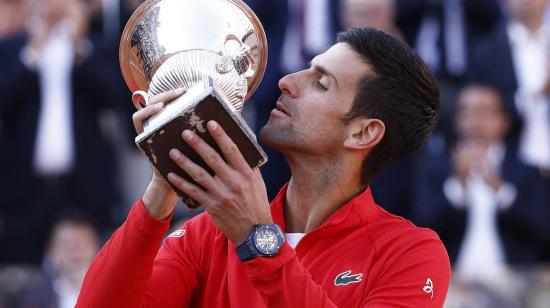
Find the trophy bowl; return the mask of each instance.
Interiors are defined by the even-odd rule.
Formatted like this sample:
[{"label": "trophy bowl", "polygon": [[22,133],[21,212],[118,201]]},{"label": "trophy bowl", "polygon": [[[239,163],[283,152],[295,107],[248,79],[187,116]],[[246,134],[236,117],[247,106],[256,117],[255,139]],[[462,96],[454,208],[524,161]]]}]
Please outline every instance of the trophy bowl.
[{"label": "trophy bowl", "polygon": [[243,104],[256,90],[265,72],[267,61],[267,42],[264,29],[256,15],[242,0],[148,0],[138,7],[125,26],[120,42],[119,55],[120,66],[125,82],[133,94],[132,101],[137,109],[143,108],[150,97],[172,89],[181,88],[188,89],[196,83],[207,78],[211,78],[215,86],[220,89],[237,110],[241,111]]}]

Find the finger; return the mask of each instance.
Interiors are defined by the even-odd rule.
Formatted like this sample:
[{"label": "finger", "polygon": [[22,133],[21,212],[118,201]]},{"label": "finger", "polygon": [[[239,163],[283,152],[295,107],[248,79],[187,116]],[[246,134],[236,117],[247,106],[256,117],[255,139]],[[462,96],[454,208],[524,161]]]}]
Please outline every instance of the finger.
[{"label": "finger", "polygon": [[209,121],[207,124],[208,131],[214,139],[221,150],[224,157],[229,163],[233,167],[238,170],[248,170],[251,168],[246,161],[236,145],[231,138],[227,135],[223,129],[217,122],[213,121]]},{"label": "finger", "polygon": [[206,205],[210,204],[210,198],[207,192],[206,192],[196,185],[191,183],[178,175],[172,172],[167,175],[168,180],[176,187],[202,205]]},{"label": "finger", "polygon": [[196,182],[203,187],[210,193],[215,194],[220,194],[222,189],[219,187],[219,183],[214,180],[213,176],[210,175],[205,169],[198,165],[183,154],[177,149],[173,149],[169,151],[169,155],[172,160],[186,173]]},{"label": "finger", "polygon": [[154,96],[150,99],[148,104],[154,104],[160,102],[169,102],[186,92],[185,91],[184,88],[179,88],[177,89],[173,89]]},{"label": "finger", "polygon": [[215,150],[199,136],[190,130],[186,130],[182,133],[182,137],[186,143],[192,147],[209,166],[218,176],[225,179],[230,176],[231,170],[230,168],[217,151]]},{"label": "finger", "polygon": [[143,132],[143,122],[150,117],[155,114],[163,108],[164,104],[165,103],[159,102],[161,103],[157,103],[150,105],[149,105],[144,108],[139,110],[133,114],[132,118],[135,130],[139,134]]}]

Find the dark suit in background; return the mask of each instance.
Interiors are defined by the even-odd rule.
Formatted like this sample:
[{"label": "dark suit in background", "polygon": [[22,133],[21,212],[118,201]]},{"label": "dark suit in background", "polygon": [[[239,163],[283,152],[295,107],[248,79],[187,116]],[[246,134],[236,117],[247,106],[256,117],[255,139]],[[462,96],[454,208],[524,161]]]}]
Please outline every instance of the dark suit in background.
[{"label": "dark suit in background", "polygon": [[0,65],[2,73],[0,77],[0,150],[0,216],[3,220],[1,231],[0,262],[39,262],[42,255],[42,249],[52,218],[56,211],[68,206],[78,207],[89,213],[98,225],[103,229],[111,226],[111,211],[119,200],[117,169],[110,135],[114,133],[111,128],[101,125],[106,110],[115,108],[115,103],[120,102],[120,74],[104,54],[99,44],[94,44],[93,53],[81,63],[75,63],[72,72],[72,123],[75,164],[71,173],[54,176],[43,177],[36,174],[33,168],[33,158],[41,96],[37,71],[29,70],[20,60],[20,52],[28,38],[25,33],[0,41]]},{"label": "dark suit in background", "polygon": [[513,62],[511,44],[507,32],[506,23],[502,22],[489,34],[485,37],[477,42],[472,54],[472,62],[469,79],[473,82],[491,85],[497,89],[501,93],[506,111],[511,117],[514,124],[512,128],[511,134],[514,139],[517,139],[521,127],[521,123],[515,103],[515,94],[519,87]]},{"label": "dark suit in background", "polygon": [[[397,24],[409,44],[414,47],[430,66],[439,81],[441,97],[441,107],[439,127],[449,141],[453,138],[452,120],[454,111],[454,103],[458,92],[467,80],[469,70],[476,66],[471,64],[474,43],[492,30],[501,19],[503,15],[498,0],[396,0],[398,12]],[[448,58],[455,59],[461,58],[462,65],[455,64],[451,67]],[[449,51],[447,43],[452,41],[459,44]],[[444,7],[453,1],[461,9]],[[432,49],[432,53],[426,51]],[[458,14],[460,10],[463,14]]]},{"label": "dark suit in background", "polygon": [[[517,159],[515,154],[508,149],[500,168],[503,181],[515,186],[517,193],[516,199],[508,209],[500,211],[497,218],[498,231],[503,245],[507,262],[512,264],[529,263],[540,261],[544,239],[548,234],[549,227],[548,220],[548,192],[537,170],[521,164]],[[414,185],[415,196],[413,211],[413,221],[419,226],[432,228],[438,233],[446,247],[452,262],[456,261],[463,239],[467,221],[467,211],[454,208],[448,201],[443,192],[443,183],[451,174],[450,156],[441,152],[428,154],[420,165]]]}]

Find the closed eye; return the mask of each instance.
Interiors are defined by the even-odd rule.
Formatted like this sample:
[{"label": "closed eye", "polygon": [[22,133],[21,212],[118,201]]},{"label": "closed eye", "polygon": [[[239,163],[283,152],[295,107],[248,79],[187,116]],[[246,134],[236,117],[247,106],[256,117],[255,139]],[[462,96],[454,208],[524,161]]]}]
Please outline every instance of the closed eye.
[{"label": "closed eye", "polygon": [[315,82],[315,86],[320,89],[325,91],[329,88],[320,82],[320,80],[324,78],[325,76],[329,78],[333,81],[328,84],[330,85],[334,84],[338,89],[338,82],[335,76],[325,68],[325,67],[318,64],[312,63],[311,60],[308,64],[310,69],[313,69],[317,76]]},{"label": "closed eye", "polygon": [[321,80],[316,79],[314,82],[315,87],[316,87],[321,90],[323,91],[327,91],[329,89],[323,85],[320,81]]}]

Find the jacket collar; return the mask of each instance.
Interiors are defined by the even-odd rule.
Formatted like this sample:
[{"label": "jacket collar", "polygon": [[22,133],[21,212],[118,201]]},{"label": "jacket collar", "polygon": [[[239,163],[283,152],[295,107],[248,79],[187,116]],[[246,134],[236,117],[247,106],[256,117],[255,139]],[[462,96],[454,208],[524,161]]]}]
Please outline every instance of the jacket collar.
[{"label": "jacket collar", "polygon": [[[318,227],[310,232],[325,230],[336,228],[338,230],[366,224],[376,218],[380,213],[380,209],[375,203],[373,199],[370,187],[367,187],[364,191],[343,205]],[[281,189],[276,197],[271,203],[271,212],[274,223],[278,224],[285,233],[286,231],[286,225],[284,215],[285,198],[288,187],[288,182]]]}]

